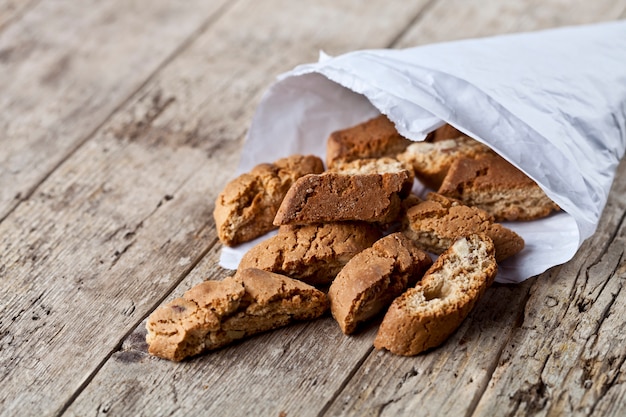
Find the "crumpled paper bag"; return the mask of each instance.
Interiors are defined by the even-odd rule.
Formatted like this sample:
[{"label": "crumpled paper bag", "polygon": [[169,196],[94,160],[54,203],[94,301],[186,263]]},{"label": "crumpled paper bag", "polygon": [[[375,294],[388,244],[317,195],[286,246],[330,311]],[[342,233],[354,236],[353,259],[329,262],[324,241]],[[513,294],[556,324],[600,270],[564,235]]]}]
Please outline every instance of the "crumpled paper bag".
[{"label": "crumpled paper bag", "polygon": [[[606,201],[615,172],[626,146],[626,21],[615,22],[429,45],[399,50],[364,50],[333,57],[321,54],[318,63],[302,65],[279,77],[262,98],[243,146],[239,173],[250,170],[254,165],[296,153],[315,154],[324,159],[326,140],[332,131],[355,125],[380,113],[386,114],[401,134],[413,140],[423,140],[428,133],[446,122],[490,147],[533,179],[562,208],[562,212],[537,221],[503,223],[525,238],[526,246],[522,252],[500,264],[497,282],[520,282],[572,258],[584,240],[594,233]],[[223,248],[220,263],[224,268],[236,269],[241,256],[260,239],[234,248]]]}]

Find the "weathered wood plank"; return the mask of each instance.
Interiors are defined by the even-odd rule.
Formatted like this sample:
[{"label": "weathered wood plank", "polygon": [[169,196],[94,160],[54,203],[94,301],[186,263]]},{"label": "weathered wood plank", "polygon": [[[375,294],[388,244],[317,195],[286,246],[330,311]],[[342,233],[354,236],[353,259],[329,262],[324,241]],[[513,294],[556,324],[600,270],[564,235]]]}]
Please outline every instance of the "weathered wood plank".
[{"label": "weathered wood plank", "polygon": [[[555,282],[560,269],[556,268],[540,276],[530,283],[511,287],[496,286],[490,290],[476,312],[470,316],[461,329],[441,348],[411,359],[398,359],[386,354],[372,353],[327,411],[327,415],[410,415],[416,409],[421,415],[470,415],[490,382],[493,370],[498,366],[499,356],[514,332],[516,316],[522,313],[530,284],[535,291],[544,287],[544,281]],[[408,46],[467,37],[484,36],[500,33],[539,29],[559,24],[571,24],[616,19],[623,10],[626,2],[596,2],[592,5],[583,5],[573,13],[568,13],[567,4],[530,2],[517,3],[489,2],[473,3],[453,0],[436,2],[398,42],[398,46]],[[502,415],[497,403],[478,415]],[[526,366],[525,357],[514,361],[517,371]],[[526,10],[541,9],[541,16],[529,18]],[[596,234],[597,239],[605,238],[610,231],[609,226]],[[527,345],[540,336],[535,334],[523,341]],[[517,374],[512,370],[509,377],[515,379]],[[459,347],[459,341],[471,340]],[[469,338],[464,335],[468,333],[474,336]],[[503,385],[501,395],[506,392]],[[579,12],[586,7],[585,13]]]},{"label": "weathered wood plank", "polygon": [[42,0],[4,0],[0,2],[0,31],[4,30],[9,24],[14,23],[18,20],[30,9],[40,2]]},{"label": "weathered wood plank", "polygon": [[[590,2],[584,0],[564,1],[548,1],[530,0],[511,2],[488,1],[484,2],[477,1],[471,2],[460,0],[442,0],[436,2],[397,43],[397,47],[408,47],[431,43],[517,32],[531,31],[569,25],[587,24],[618,19],[626,14],[626,4],[623,0],[613,1],[605,0]],[[442,25],[449,30],[441,30]]]},{"label": "weathered wood plank", "polygon": [[[64,415],[71,416],[97,414],[104,406],[111,414],[154,415],[191,415],[201,413],[209,415],[247,415],[249,411],[257,415],[277,416],[282,412],[287,415],[314,416],[333,393],[357,360],[370,350],[374,335],[373,328],[355,337],[344,337],[333,319],[327,316],[314,322],[298,324],[257,336],[243,342],[182,363],[173,363],[149,356],[146,352],[144,321],[125,341],[120,350],[116,352]],[[216,246],[199,264],[168,299],[180,293],[207,278],[220,279],[225,273],[216,266],[220,250]]]},{"label": "weathered wood plank", "polygon": [[[210,213],[214,196],[233,171],[241,138],[260,92],[276,73],[316,57],[318,47],[334,54],[363,47],[379,47],[394,38],[414,13],[406,13],[406,5],[371,4],[369,11],[358,1],[342,3],[338,12],[336,2],[318,2],[305,8],[278,1],[261,3],[241,2],[146,87],[40,186],[36,193],[0,224],[0,380],[0,414],[53,414],[61,411],[80,394],[67,411],[67,415],[103,414],[194,414],[229,410],[270,414],[311,415],[359,410],[407,411],[424,410],[425,402],[416,403],[407,394],[420,387],[416,373],[429,370],[437,384],[427,385],[422,398],[439,398],[448,382],[456,388],[450,391],[473,404],[477,401],[495,364],[491,356],[483,358],[477,367],[470,363],[495,335],[501,347],[507,336],[496,334],[500,324],[522,341],[533,342],[525,333],[532,317],[525,317],[521,330],[505,326],[511,323],[530,283],[517,287],[493,287],[491,295],[446,345],[422,358],[424,367],[417,367],[409,360],[376,353],[369,356],[373,329],[355,338],[343,338],[329,318],[277,331],[180,365],[146,357],[141,324],[115,353],[115,347],[177,282],[187,276],[171,297],[203,278],[221,278],[225,272],[214,266],[217,248]],[[616,381],[599,401],[596,410],[620,410],[622,374],[612,373]],[[496,293],[511,296],[514,307],[504,312],[504,319],[492,317]],[[353,401],[347,396],[362,394],[362,386],[377,383],[382,377],[381,390]],[[617,299],[607,309],[615,321],[624,307]],[[526,357],[510,345],[506,353],[515,361]],[[479,410],[497,410],[489,405],[507,400],[496,395],[497,400],[480,404]],[[462,391],[472,368],[479,378]],[[541,278],[534,283],[531,299],[542,290]],[[492,392],[507,392],[496,379]],[[502,368],[502,380],[516,375]],[[387,370],[376,362],[388,356]],[[319,26],[322,16],[333,24]],[[295,17],[303,14],[311,18],[303,22]],[[461,376],[453,377],[456,369],[465,369]],[[383,408],[378,395],[390,402]],[[465,410],[460,403],[450,411]],[[590,376],[596,363],[588,364]]]},{"label": "weathered wood plank", "polygon": [[[149,8],[142,1],[64,1],[43,1],[0,34],[0,89],[2,96],[0,103],[0,126],[3,132],[0,156],[0,220],[29,195],[44,178],[79,145],[172,54],[227,2],[222,0],[208,1],[195,0],[181,4],[167,0],[152,1]],[[26,2],[18,7],[27,7]]]},{"label": "weathered wood plank", "polygon": [[588,415],[621,416],[626,408],[626,390],[624,374],[626,357],[624,347],[626,343],[624,313],[626,309],[626,252],[626,161],[622,161],[619,172],[597,233],[584,244],[575,258],[559,269],[557,273],[547,279],[540,279],[532,286],[521,326],[515,330],[489,385],[476,410],[476,415],[492,415],[497,409],[498,415]]},{"label": "weathered wood plank", "polygon": [[523,308],[532,280],[519,285],[493,285],[460,328],[440,347],[415,357],[397,357],[387,352],[373,351],[324,415],[394,416],[401,415],[463,416],[469,414],[485,389],[505,343],[515,327],[519,312]]},{"label": "weathered wood plank", "polygon": [[[333,54],[359,48],[383,46],[396,36],[403,23],[412,19],[406,5],[387,6],[385,1],[364,9],[357,0],[340,3],[329,1],[303,5],[285,1],[239,2],[194,42],[191,48],[171,63],[40,185],[36,192],[0,223],[0,297],[3,301],[0,324],[3,389],[0,393],[0,414],[18,414],[24,411],[46,414],[61,413],[128,334],[216,243],[211,213],[214,198],[234,172],[241,140],[258,98],[276,74],[302,62],[316,59],[320,47]],[[89,395],[79,396],[71,411],[81,415],[98,411],[92,405],[106,402],[118,389],[105,392],[95,387],[114,381],[98,381]],[[208,407],[202,390],[187,390],[188,379],[176,386],[187,407]],[[156,408],[174,369],[170,365],[158,379],[164,383],[151,390],[151,404]],[[152,387],[155,368],[146,363],[141,369]],[[231,377],[241,385],[248,375],[239,373]],[[189,364],[201,372],[205,362],[197,361]],[[259,375],[266,387],[274,376]],[[416,13],[424,3],[416,2],[409,10]],[[229,401],[237,402],[236,391],[230,391]],[[349,374],[352,365],[336,371]],[[334,387],[344,379],[328,380]],[[321,320],[319,326],[330,326],[334,323]],[[309,354],[297,349],[300,360]],[[112,359],[105,367],[121,365]],[[301,407],[296,400],[285,407]],[[250,400],[246,406],[252,410],[256,405]],[[282,368],[283,377],[293,369]],[[312,19],[297,20],[303,14]],[[285,365],[291,368],[295,359]]]}]

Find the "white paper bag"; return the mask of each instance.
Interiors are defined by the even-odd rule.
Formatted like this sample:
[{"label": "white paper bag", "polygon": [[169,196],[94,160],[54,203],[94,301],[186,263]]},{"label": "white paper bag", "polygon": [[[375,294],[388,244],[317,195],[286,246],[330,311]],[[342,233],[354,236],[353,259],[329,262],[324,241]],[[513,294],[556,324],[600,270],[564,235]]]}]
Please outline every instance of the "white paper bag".
[{"label": "white paper bag", "polygon": [[[626,148],[626,21],[429,45],[401,50],[363,50],[335,57],[321,55],[318,63],[303,65],[281,76],[264,96],[253,119],[242,153],[239,172],[247,171],[260,162],[270,162],[293,153],[316,154],[324,159],[326,139],[332,131],[352,126],[380,113],[386,114],[401,134],[413,140],[423,140],[426,134],[446,122],[489,146],[536,181],[549,197],[563,208],[563,212],[538,221],[503,223],[525,238],[526,246],[522,252],[502,263],[496,280],[500,282],[520,282],[572,258],[584,240],[594,233],[606,201],[616,168]],[[241,257],[256,241],[234,248],[224,248],[220,264],[234,270]]]}]

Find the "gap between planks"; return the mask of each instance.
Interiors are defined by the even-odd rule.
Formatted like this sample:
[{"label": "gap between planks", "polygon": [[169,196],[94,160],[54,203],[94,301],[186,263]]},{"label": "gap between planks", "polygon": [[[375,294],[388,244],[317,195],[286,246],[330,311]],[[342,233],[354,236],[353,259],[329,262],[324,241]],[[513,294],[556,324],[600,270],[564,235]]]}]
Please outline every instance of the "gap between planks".
[{"label": "gap between planks", "polygon": [[[67,160],[104,126],[108,123],[115,114],[123,109],[132,99],[136,95],[149,84],[156,75],[186,49],[218,19],[237,2],[231,2],[221,6],[217,11],[190,36],[151,73],[141,85],[126,98],[95,128],[44,177],[35,185],[26,198],[30,197],[43,182],[60,166]],[[152,312],[158,308],[176,289],[220,240],[216,239],[205,248],[193,262],[176,280],[153,305],[146,314],[139,318],[123,336],[115,346],[94,369],[58,412],[56,416],[62,416],[117,351],[121,350],[125,340],[129,338]],[[350,381],[354,375],[374,350],[373,345],[355,364],[339,387],[320,411],[318,415],[323,416]],[[398,33],[393,39],[383,47],[387,48],[393,48],[412,26],[421,19],[428,10],[437,0],[429,0]],[[17,205],[8,212],[7,217],[17,206]]]},{"label": "gap between planks", "polygon": [[[27,201],[52,174],[69,159],[97,133],[101,128],[109,123],[112,117],[130,103],[133,98],[152,81],[157,74],[183,52],[216,21],[240,0],[233,0],[222,4],[189,36],[185,39],[160,63],[155,68],[134,90],[130,90],[129,94],[118,103],[92,130],[81,139],[77,140],[73,147],[64,155],[28,189],[28,191],[9,208],[4,215],[0,217],[0,223],[10,216],[23,202]],[[39,2],[42,0],[35,0]]]},{"label": "gap between planks", "polygon": [[162,304],[167,298],[182,282],[193,269],[194,269],[219,241],[216,237],[211,243],[201,251],[198,257],[191,262],[188,266],[171,285],[161,298],[156,301],[151,308],[143,316],[139,317],[126,333],[120,339],[118,343],[100,362],[80,385],[72,395],[60,409],[56,416],[62,416],[88,385],[116,352],[120,351],[124,342],[158,306]]},{"label": "gap between planks", "polygon": [[[169,297],[188,275],[210,251],[218,241],[216,240],[206,248],[194,261],[190,268],[184,271],[168,289],[160,299],[155,302],[145,315],[138,320],[94,369],[58,412],[58,416],[63,415],[71,406],[89,384],[112,357],[117,352],[121,349],[124,342],[141,324],[147,317]],[[214,21],[227,11],[225,5],[203,25],[166,59],[134,92],[112,111],[110,115],[98,126],[71,152],[56,166],[62,165],[68,159],[99,130],[137,94],[149,83],[151,79],[172,61],[201,35],[210,25]],[[370,347],[367,351],[354,365],[339,388],[327,403],[319,414],[321,417],[332,404],[335,398],[340,395],[343,389],[350,381],[352,377],[375,348]],[[416,22],[420,19],[427,10],[436,0],[430,0],[414,16],[385,47],[390,48],[394,46],[411,27]],[[37,186],[44,182],[45,177]]]}]

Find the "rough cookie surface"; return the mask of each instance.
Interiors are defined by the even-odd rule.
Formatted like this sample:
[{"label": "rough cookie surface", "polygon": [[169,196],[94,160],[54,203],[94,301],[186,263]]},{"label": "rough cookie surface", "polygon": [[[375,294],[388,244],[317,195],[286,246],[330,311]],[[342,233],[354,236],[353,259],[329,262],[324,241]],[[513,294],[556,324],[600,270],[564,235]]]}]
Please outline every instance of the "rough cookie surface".
[{"label": "rough cookie surface", "polygon": [[327,141],[327,157],[326,161],[329,168],[333,167],[338,161],[348,162],[356,159],[371,158],[376,158],[388,156],[394,156],[404,150],[412,141],[401,136],[397,131],[393,123],[383,114],[377,117],[352,127],[334,132],[330,136]]},{"label": "rough cookie surface", "polygon": [[328,294],[330,302],[332,315],[338,323],[343,333],[348,334],[354,333],[358,325],[374,316],[389,306],[392,300],[418,281],[432,262],[429,255],[417,248],[413,242],[401,233],[395,233],[380,239],[370,248],[364,250],[352,258],[339,273],[331,285]]},{"label": "rough cookie surface", "polygon": [[308,225],[292,226],[281,226],[277,235],[257,244],[246,253],[240,263],[239,268],[257,268],[283,274],[300,280],[313,285],[326,285],[330,283],[341,269],[353,256],[372,245],[381,235],[380,230],[372,225],[364,222],[343,222]]},{"label": "rough cookie surface", "polygon": [[429,193],[426,200],[408,209],[403,224],[402,231],[416,243],[422,249],[435,254],[439,254],[446,250],[450,245],[460,237],[475,233],[484,233],[492,239],[496,249],[496,258],[498,262],[516,254],[524,248],[524,241],[517,233],[495,222],[493,217],[479,208],[466,206],[456,200],[450,199],[435,193]]},{"label": "rough cookie surface", "polygon": [[408,146],[406,150],[397,156],[398,159],[413,168],[416,177],[429,188],[436,190],[440,187],[448,171],[455,160],[462,157],[469,158],[475,158],[481,155],[493,153],[488,147],[464,135],[453,138],[445,139],[441,139],[435,142],[415,142]]},{"label": "rough cookie surface", "polygon": [[386,349],[395,354],[409,356],[416,355],[426,350],[440,345],[457,329],[493,281],[497,272],[497,266],[494,255],[494,246],[486,235],[471,235],[458,240],[444,253],[438,259],[426,273],[421,281],[393,301],[382,322],[373,345],[378,349]]},{"label": "rough cookie surface", "polygon": [[274,225],[297,224],[306,224],[339,221],[361,221],[385,223],[396,219],[401,208],[401,198],[406,197],[410,191],[413,181],[412,173],[395,161],[391,164],[382,164],[375,162],[353,161],[362,165],[352,171],[336,172],[327,172],[317,175],[307,175],[298,179],[289,190],[280,207],[274,220]]},{"label": "rough cookie surface", "polygon": [[253,168],[249,173],[245,173],[229,182],[217,198],[214,211],[214,217],[219,238],[225,245],[232,246],[251,240],[266,233],[275,228],[273,221],[277,211],[285,195],[292,184],[299,178],[307,174],[318,174],[324,171],[323,163],[320,158],[313,156],[294,155],[287,158],[282,158],[271,164],[260,164]]},{"label": "rough cookie surface", "polygon": [[475,159],[462,158],[453,163],[438,192],[443,195],[460,200],[467,205],[479,207],[495,217],[497,221],[531,220],[545,217],[559,208],[543,191],[534,181],[508,162],[496,154],[492,154]]},{"label": "rough cookie surface", "polygon": [[179,361],[206,351],[216,349],[251,335],[286,325],[295,320],[304,320],[316,318],[322,315],[328,308],[328,299],[324,293],[302,282],[281,275],[255,269],[239,270],[236,275],[220,281],[206,281],[192,288],[180,298],[174,300],[152,313],[146,324],[148,349],[150,354],[174,361]]},{"label": "rough cookie surface", "polygon": [[435,142],[448,139],[454,139],[463,136],[467,136],[462,132],[447,123],[432,132],[427,136],[426,140],[430,142]]}]

